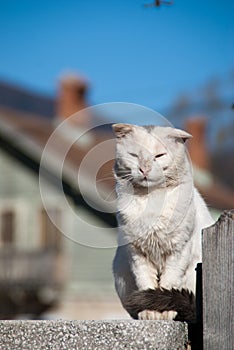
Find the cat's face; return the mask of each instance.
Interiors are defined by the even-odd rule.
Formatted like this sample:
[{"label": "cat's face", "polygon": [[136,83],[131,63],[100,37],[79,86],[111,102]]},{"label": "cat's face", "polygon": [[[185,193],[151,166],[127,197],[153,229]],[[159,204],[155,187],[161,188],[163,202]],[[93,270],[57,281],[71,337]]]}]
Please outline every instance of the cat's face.
[{"label": "cat's face", "polygon": [[145,127],[127,124],[114,124],[113,129],[117,139],[116,152],[115,172],[117,179],[125,179],[134,185],[140,187],[166,187],[169,182],[178,181],[179,174],[183,171],[183,163],[186,157],[184,144],[184,140],[192,136],[184,131],[167,127],[146,126]]}]

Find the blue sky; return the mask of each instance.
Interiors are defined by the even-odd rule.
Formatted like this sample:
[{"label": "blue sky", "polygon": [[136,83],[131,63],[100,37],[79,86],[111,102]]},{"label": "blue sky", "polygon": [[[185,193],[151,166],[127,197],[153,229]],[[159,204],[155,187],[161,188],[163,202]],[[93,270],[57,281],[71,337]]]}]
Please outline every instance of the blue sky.
[{"label": "blue sky", "polygon": [[174,0],[173,6],[163,6],[159,8],[146,9],[142,4],[151,2],[151,0],[6,0],[0,0],[0,40],[1,44],[0,63],[0,79],[14,82],[44,93],[54,94],[58,78],[63,72],[72,71],[79,72],[88,78],[91,84],[91,102],[96,103],[119,101],[138,103],[161,111],[166,106],[181,92],[190,91],[200,86],[210,78],[226,74],[234,68],[234,47],[233,43],[234,33],[234,1],[200,0]]}]

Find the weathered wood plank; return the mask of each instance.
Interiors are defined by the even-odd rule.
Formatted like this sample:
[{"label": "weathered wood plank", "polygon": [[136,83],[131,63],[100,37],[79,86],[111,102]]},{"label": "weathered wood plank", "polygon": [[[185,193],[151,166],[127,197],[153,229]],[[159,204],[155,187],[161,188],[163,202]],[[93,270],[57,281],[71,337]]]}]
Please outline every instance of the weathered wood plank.
[{"label": "weathered wood plank", "polygon": [[203,242],[203,276],[202,280],[203,288],[203,334],[204,350],[229,350],[234,349],[233,344],[234,335],[233,334],[233,322],[234,304],[233,295],[234,297],[233,274],[234,256],[233,252],[234,244],[234,210],[224,212],[216,223],[212,226],[203,230],[202,238]]}]

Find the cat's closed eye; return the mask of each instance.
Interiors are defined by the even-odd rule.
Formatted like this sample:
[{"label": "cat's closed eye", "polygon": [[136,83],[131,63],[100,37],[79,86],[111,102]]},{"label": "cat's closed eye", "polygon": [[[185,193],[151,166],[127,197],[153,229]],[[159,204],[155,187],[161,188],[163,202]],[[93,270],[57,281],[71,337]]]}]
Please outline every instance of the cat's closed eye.
[{"label": "cat's closed eye", "polygon": [[133,157],[138,158],[138,155],[135,153],[133,153],[129,152],[129,156],[130,155]]},{"label": "cat's closed eye", "polygon": [[163,156],[167,154],[165,153],[161,153],[156,155],[155,155],[154,159],[156,160],[157,158],[161,158]]}]

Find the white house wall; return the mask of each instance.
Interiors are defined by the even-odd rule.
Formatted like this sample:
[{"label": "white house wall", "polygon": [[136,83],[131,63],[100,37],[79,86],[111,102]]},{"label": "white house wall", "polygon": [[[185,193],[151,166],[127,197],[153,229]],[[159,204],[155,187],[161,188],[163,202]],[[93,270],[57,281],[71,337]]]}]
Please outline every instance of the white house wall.
[{"label": "white house wall", "polygon": [[[79,295],[95,297],[104,293],[110,296],[115,295],[112,274],[112,261],[114,254],[115,248],[110,248],[116,246],[116,236],[112,229],[102,230],[103,222],[82,207],[76,208],[71,201],[69,206],[83,219],[84,223],[76,220],[69,210],[65,209],[62,204],[63,202],[60,194],[48,183],[46,190],[50,205],[60,209],[62,214],[62,221],[64,233],[62,239],[63,252],[66,258],[64,261],[65,269],[69,267],[67,274],[67,291]],[[15,245],[20,249],[34,250],[40,247],[40,217],[39,215],[42,205],[37,176],[0,150],[0,212],[8,207],[14,207],[16,211],[16,230],[15,234],[16,238]],[[91,245],[87,237],[93,241],[92,234],[98,237],[97,241],[100,246],[109,246],[108,249],[92,248],[86,246]],[[85,221],[93,225],[94,231],[91,232]],[[72,237],[68,238],[66,234],[68,231],[72,233]],[[85,245],[73,242],[83,242]]]}]

